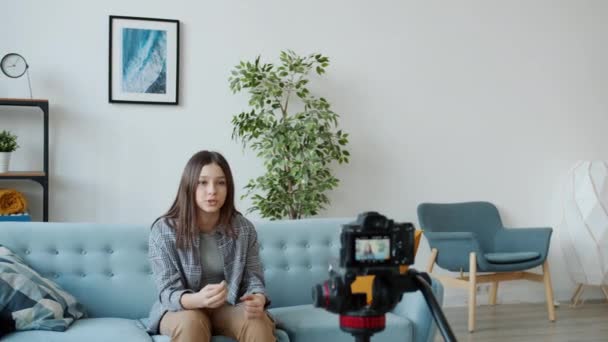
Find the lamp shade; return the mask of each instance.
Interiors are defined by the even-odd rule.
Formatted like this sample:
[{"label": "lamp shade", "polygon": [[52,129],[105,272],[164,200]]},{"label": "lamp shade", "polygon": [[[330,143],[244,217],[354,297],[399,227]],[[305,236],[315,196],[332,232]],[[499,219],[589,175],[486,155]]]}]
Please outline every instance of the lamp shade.
[{"label": "lamp shade", "polygon": [[569,274],[574,281],[579,284],[598,285],[605,284],[608,276],[608,164],[603,161],[580,161],[572,169],[567,176],[564,189],[563,210],[562,222],[556,232],[562,248]]}]

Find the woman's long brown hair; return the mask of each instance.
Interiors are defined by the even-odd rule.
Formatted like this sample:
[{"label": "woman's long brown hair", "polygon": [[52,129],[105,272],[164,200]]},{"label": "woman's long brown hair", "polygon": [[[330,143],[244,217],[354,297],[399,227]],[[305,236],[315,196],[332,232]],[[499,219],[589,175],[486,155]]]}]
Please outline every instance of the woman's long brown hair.
[{"label": "woman's long brown hair", "polygon": [[169,210],[155,221],[166,218],[168,224],[176,231],[176,244],[179,249],[188,249],[192,247],[194,240],[200,232],[198,224],[197,215],[200,210],[196,202],[195,197],[201,171],[204,166],[215,163],[221,168],[225,176],[227,189],[227,193],[225,201],[220,211],[220,216],[218,224],[223,233],[228,235],[234,238],[235,233],[231,225],[233,217],[238,213],[234,204],[234,184],[232,174],[228,163],[224,157],[218,152],[204,150],[194,154],[187,163],[183,171],[176,197]]}]

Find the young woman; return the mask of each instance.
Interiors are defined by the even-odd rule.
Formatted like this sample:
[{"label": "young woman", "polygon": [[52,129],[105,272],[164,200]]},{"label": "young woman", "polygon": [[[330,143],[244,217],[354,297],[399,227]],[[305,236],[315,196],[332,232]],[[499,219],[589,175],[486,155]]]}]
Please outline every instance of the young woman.
[{"label": "young woman", "polygon": [[160,333],[171,337],[171,341],[210,341],[212,335],[224,335],[240,341],[274,341],[274,323],[265,310],[269,303],[265,288],[256,232],[253,225],[235,209],[233,180],[229,165],[223,156],[217,152],[201,151],[191,157],[184,169],[176,197],[170,209],[153,223],[149,238],[149,257],[158,291],[158,298],[151,311],[148,327],[150,333]]},{"label": "young woman", "polygon": [[374,258],[374,253],[371,245],[368,241],[365,245],[364,251],[363,254],[363,259],[366,260],[373,260]]}]

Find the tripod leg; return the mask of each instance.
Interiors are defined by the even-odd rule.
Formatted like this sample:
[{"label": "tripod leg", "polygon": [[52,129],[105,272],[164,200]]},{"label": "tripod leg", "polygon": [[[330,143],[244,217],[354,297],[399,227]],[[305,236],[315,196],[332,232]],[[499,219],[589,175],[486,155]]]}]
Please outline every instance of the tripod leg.
[{"label": "tripod leg", "polygon": [[457,342],[456,338],[442,310],[440,305],[434,295],[430,283],[431,280],[428,274],[424,274],[420,273],[415,270],[410,268],[408,272],[412,277],[417,287],[421,292],[436,323],[438,328],[446,342]]}]

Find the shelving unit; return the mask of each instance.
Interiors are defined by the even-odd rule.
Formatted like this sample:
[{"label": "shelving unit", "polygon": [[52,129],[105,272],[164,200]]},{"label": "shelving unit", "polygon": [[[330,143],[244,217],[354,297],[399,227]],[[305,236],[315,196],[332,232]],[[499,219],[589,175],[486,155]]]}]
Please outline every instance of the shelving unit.
[{"label": "shelving unit", "polygon": [[0,106],[34,107],[38,107],[42,111],[43,117],[43,170],[25,171],[10,171],[6,173],[0,173],[0,180],[28,180],[36,182],[42,186],[43,192],[43,221],[48,223],[48,206],[49,184],[49,164],[48,151],[49,129],[49,102],[45,99],[16,99],[0,98]]}]

